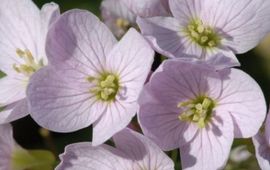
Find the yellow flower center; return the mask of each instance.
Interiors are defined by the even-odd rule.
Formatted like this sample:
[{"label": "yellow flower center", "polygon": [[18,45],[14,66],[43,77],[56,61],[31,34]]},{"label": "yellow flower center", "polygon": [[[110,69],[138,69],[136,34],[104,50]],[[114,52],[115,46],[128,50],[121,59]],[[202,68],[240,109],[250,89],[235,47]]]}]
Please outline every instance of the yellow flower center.
[{"label": "yellow flower center", "polygon": [[13,64],[13,69],[18,73],[20,73],[28,77],[32,76],[31,75],[42,67],[44,66],[43,60],[42,59],[37,62],[35,60],[32,54],[29,50],[26,49],[26,50],[17,49],[16,52],[18,57],[20,57],[25,62],[22,64]]},{"label": "yellow flower center", "polygon": [[115,22],[116,26],[120,29],[122,29],[126,31],[131,27],[130,22],[127,20],[122,18],[118,18]]},{"label": "yellow flower center", "polygon": [[215,106],[215,102],[211,99],[207,97],[200,96],[193,100],[188,101],[186,102],[182,102],[177,105],[177,107],[182,108],[186,111],[183,112],[178,116],[179,120],[183,121],[187,121],[192,122],[197,124],[199,128],[204,128],[206,124],[210,119],[212,114],[213,109]]},{"label": "yellow flower center", "polygon": [[91,76],[87,78],[88,81],[92,83],[95,83],[95,87],[90,90],[90,92],[96,95],[97,99],[104,101],[114,101],[117,93],[119,89],[119,80],[117,75],[109,73],[103,73],[99,78],[91,77]]},{"label": "yellow flower center", "polygon": [[204,25],[201,20],[197,19],[193,19],[187,26],[185,29],[185,32],[190,39],[199,45],[204,48],[210,48],[217,47],[220,43],[221,40],[219,35],[218,35],[214,29],[209,26]]}]

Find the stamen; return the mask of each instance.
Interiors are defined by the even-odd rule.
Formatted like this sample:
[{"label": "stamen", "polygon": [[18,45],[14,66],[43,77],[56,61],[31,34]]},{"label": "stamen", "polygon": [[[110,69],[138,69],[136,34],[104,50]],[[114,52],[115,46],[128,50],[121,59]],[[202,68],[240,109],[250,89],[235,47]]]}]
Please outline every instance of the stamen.
[{"label": "stamen", "polygon": [[183,121],[187,121],[191,122],[196,123],[199,128],[204,128],[206,124],[209,120],[211,117],[212,112],[214,107],[215,107],[215,104],[213,100],[207,97],[199,97],[194,100],[192,100],[185,102],[178,103],[177,107],[179,108],[183,108],[186,110],[183,112],[178,116],[179,120]]},{"label": "stamen", "polygon": [[200,45],[202,47],[207,48],[211,48],[215,47],[219,45],[221,39],[220,39],[219,35],[215,32],[213,28],[204,25],[201,20],[195,19],[197,20],[192,20],[187,26],[185,30],[185,31],[189,37],[193,41]]},{"label": "stamen", "polygon": [[43,61],[42,59],[37,62],[35,60],[32,54],[29,50],[26,49],[26,50],[17,49],[16,52],[18,57],[19,57],[24,60],[24,64],[13,64],[12,66],[14,70],[18,73],[24,74],[25,76],[30,77],[31,75],[42,67],[44,66]]},{"label": "stamen", "polygon": [[117,76],[116,76],[113,74],[107,74],[107,73],[103,75],[102,74],[100,78],[96,78],[91,76],[86,79],[91,83],[94,83],[95,87],[90,90],[90,92],[95,94],[98,99],[105,101],[110,101],[115,100],[115,97],[118,91],[119,87],[119,82]]}]

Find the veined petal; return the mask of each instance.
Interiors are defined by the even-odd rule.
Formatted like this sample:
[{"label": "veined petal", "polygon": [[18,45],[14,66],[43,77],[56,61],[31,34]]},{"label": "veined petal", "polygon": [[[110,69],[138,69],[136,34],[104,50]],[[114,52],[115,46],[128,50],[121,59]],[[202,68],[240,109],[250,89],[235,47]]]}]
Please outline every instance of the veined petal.
[{"label": "veined petal", "polygon": [[139,100],[140,106],[139,117],[139,121],[144,133],[152,139],[164,150],[171,150],[190,142],[197,133],[199,129],[197,125],[188,121],[187,122],[179,120],[179,115],[185,111],[177,106],[182,103],[195,99],[200,96],[209,97],[214,100],[218,97],[221,92],[222,85],[218,75],[213,68],[200,64],[185,62],[180,60],[172,59],[164,62],[152,76],[149,83],[145,87]]},{"label": "veined petal", "polygon": [[119,0],[122,1],[136,16],[145,17],[162,16],[166,16],[170,15],[169,5],[168,4],[168,0],[147,0],[149,1],[141,0]]},{"label": "veined petal", "polygon": [[[231,37],[226,40],[225,44],[232,49],[237,53],[244,53],[255,47],[270,30],[270,14],[269,10],[270,6],[270,2],[266,0],[241,0],[239,1],[230,0],[226,1],[223,1],[219,3],[216,3],[217,13],[216,15],[212,17],[215,23],[216,27],[221,28],[223,32],[228,36],[226,37]],[[212,3],[212,1],[208,0],[208,1]]]},{"label": "veined petal", "polygon": [[262,133],[258,132],[258,134],[252,138],[253,143],[255,148],[256,157],[259,165],[261,169],[262,170],[266,170],[270,169],[270,148],[266,138],[265,137]]},{"label": "veined petal", "polygon": [[3,124],[5,125],[0,125],[0,160],[0,169],[3,170],[10,170],[10,164],[13,148],[14,150],[15,143],[13,139],[13,135],[12,128],[10,124]]},{"label": "veined petal", "polygon": [[[97,72],[104,71],[104,64],[106,61],[105,55],[106,57],[116,42],[115,38],[106,26],[95,16],[89,12],[82,10],[72,10],[63,14],[59,20],[57,20],[48,33],[46,50],[48,57],[49,63],[55,65],[67,60],[86,70],[94,70]],[[57,39],[54,37],[58,37]]]},{"label": "veined petal", "polygon": [[179,21],[174,18],[170,17],[160,17],[146,18],[142,18],[138,17],[137,22],[140,28],[142,33],[150,42],[155,50],[168,57],[173,58],[177,57],[181,57],[182,53],[184,49],[184,44],[186,43],[190,44],[187,39],[182,38],[180,33],[182,26],[181,26]]},{"label": "veined petal", "polygon": [[61,132],[69,132],[84,128],[88,126],[94,122],[103,112],[105,108],[103,104],[99,105],[99,103],[90,91],[92,85],[86,80],[87,76],[81,72],[75,69],[70,68],[67,63],[62,63],[62,65],[57,65],[57,69],[49,66],[41,69],[35,74],[33,75],[31,79],[27,90],[27,94],[30,107],[30,111],[31,115],[37,123],[46,128],[54,131]]},{"label": "veined petal", "polygon": [[0,6],[0,22],[2,23],[0,26],[0,49],[1,53],[0,68],[3,71],[7,74],[12,74],[15,72],[12,67],[13,64],[21,63],[21,59],[17,56],[16,51],[18,48],[23,50],[27,49],[30,50],[34,57],[39,54],[40,46],[43,46],[45,44],[40,44],[40,32],[41,28],[40,19],[40,12],[36,5],[30,0],[2,0]]},{"label": "veined petal", "polygon": [[50,27],[52,23],[53,23],[57,20],[60,15],[60,11],[59,7],[56,3],[50,2],[52,3],[48,3],[42,6],[40,13],[41,19],[41,40],[44,44],[42,47],[43,50],[41,51],[42,53],[38,55],[39,59],[42,59],[39,57],[43,57],[44,63],[46,63],[48,62],[47,59],[45,52],[45,45],[47,34]]},{"label": "veined petal", "polygon": [[103,143],[110,138],[116,133],[125,128],[129,123],[135,115],[137,110],[138,110],[138,105],[136,104],[129,104],[131,105],[124,104],[118,101],[116,101],[113,103],[108,104],[102,116],[94,123],[93,128],[93,136],[92,143],[93,141],[93,146],[97,146]]},{"label": "veined petal", "polygon": [[113,153],[121,154],[121,152],[117,151],[116,150],[116,149],[111,147],[107,145],[102,145],[95,147],[93,147],[91,143],[85,143],[80,143],[69,145],[65,148],[65,153],[64,153],[60,155],[61,163],[56,168],[56,170],[72,170],[76,169],[85,170],[113,170],[111,169],[118,170],[127,170],[128,165],[127,165],[121,162],[124,161]]},{"label": "veined petal", "polygon": [[120,91],[117,96],[117,100],[123,102],[127,102],[136,104],[139,95],[149,73],[154,59],[154,52],[146,41],[135,29],[131,28],[121,40],[113,49],[109,55],[106,65],[110,72],[115,73],[120,76],[119,77]]},{"label": "veined petal", "polygon": [[141,95],[139,100],[140,104],[140,109],[138,113],[138,118],[139,122],[144,134],[155,142],[163,150],[167,151],[175,149],[179,147],[179,144],[183,145],[193,139],[197,132],[199,128],[194,125],[189,125],[188,123],[182,122],[178,119],[179,113],[177,109],[177,103],[174,105],[158,101],[155,97],[151,96],[150,89],[147,84]]},{"label": "veined petal", "polygon": [[266,105],[263,93],[261,89],[257,83],[248,75],[242,71],[235,69],[225,70],[219,72],[222,77],[223,81],[223,90],[220,96],[217,100],[218,100],[218,104],[217,109],[224,111],[230,114],[233,120],[234,124],[234,131],[235,137],[243,137],[245,138],[253,136],[257,133],[263,122],[265,118],[266,114]]},{"label": "veined petal", "polygon": [[17,77],[13,76],[7,76],[3,78],[0,79],[0,106],[4,106],[13,103],[22,99],[25,98],[25,90],[27,85],[27,81],[22,75],[20,78],[19,74]]},{"label": "veined petal", "polygon": [[26,116],[29,114],[29,110],[28,108],[27,101],[26,99],[22,99],[15,102],[5,106],[3,109],[0,113],[0,124],[9,123],[13,121],[17,120]]},{"label": "veined petal", "polygon": [[225,165],[229,156],[230,150],[233,140],[233,124],[231,119],[229,115],[217,113],[213,118],[211,122],[207,126],[206,128],[201,129],[199,133],[196,136],[190,143],[185,146],[180,147],[182,167],[185,170],[213,170],[222,169]]},{"label": "veined petal", "polygon": [[129,129],[124,129],[113,137],[114,142],[116,145],[117,149],[118,149],[124,153],[127,159],[131,159],[134,160],[132,164],[133,164],[133,169],[138,169],[157,170],[155,169],[162,170],[173,170],[174,168],[174,164],[172,160],[153,142],[149,139],[142,135]]}]

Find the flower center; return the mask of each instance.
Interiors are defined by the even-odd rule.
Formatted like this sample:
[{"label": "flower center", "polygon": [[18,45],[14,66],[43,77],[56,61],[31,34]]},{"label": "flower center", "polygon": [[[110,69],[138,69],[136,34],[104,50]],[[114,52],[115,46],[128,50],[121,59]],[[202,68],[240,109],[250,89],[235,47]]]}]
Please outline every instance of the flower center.
[{"label": "flower center", "polygon": [[131,26],[128,20],[122,18],[118,18],[115,22],[116,26],[120,29],[122,29],[126,31],[131,27]]},{"label": "flower center", "polygon": [[17,49],[16,52],[18,57],[20,57],[25,62],[22,64],[13,64],[13,69],[18,73],[24,74],[25,76],[30,77],[31,75],[42,67],[44,66],[43,60],[42,59],[37,62],[35,60],[32,54],[29,50],[26,49],[26,50]]},{"label": "flower center", "polygon": [[103,101],[114,101],[117,93],[119,89],[119,80],[117,76],[113,74],[109,73],[105,73],[100,76],[100,78],[91,77],[91,76],[87,78],[88,81],[92,83],[95,83],[95,87],[90,90],[90,92],[95,94],[97,98]]},{"label": "flower center", "polygon": [[216,47],[220,44],[220,40],[221,40],[219,36],[215,31],[214,29],[209,26],[205,26],[202,22],[203,21],[197,19],[193,20],[187,25],[185,31],[191,40],[195,42],[202,47],[207,48],[211,48]]},{"label": "flower center", "polygon": [[204,97],[200,96],[202,97],[198,97],[194,100],[191,100],[186,102],[182,102],[177,105],[177,107],[182,108],[182,107],[186,108],[184,109],[185,111],[183,112],[178,116],[179,120],[183,121],[187,121],[192,122],[197,124],[199,128],[204,128],[206,124],[210,119],[212,114],[213,109],[215,106],[215,102],[211,99],[207,97]]}]

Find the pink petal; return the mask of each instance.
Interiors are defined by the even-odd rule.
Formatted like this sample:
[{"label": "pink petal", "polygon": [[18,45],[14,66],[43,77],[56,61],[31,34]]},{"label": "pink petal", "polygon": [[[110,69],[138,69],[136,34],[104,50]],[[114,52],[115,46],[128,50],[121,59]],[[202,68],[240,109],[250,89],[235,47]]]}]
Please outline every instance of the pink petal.
[{"label": "pink petal", "polygon": [[121,40],[113,49],[110,53],[106,65],[110,72],[118,74],[121,88],[121,92],[118,94],[117,99],[118,101],[127,103],[132,104],[130,103],[136,104],[139,95],[150,70],[154,59],[154,52],[149,45],[145,40],[135,29],[131,28]]},{"label": "pink petal", "polygon": [[0,124],[7,123],[9,123],[13,121],[17,120],[26,116],[29,114],[29,111],[26,98],[21,100],[17,101],[4,107],[4,108],[0,113]]},{"label": "pink petal", "polygon": [[231,119],[228,114],[216,113],[213,117],[210,123],[198,133],[190,143],[184,146],[180,147],[181,159],[182,164],[182,168],[186,170],[198,170],[196,169],[205,170],[213,170],[222,169],[226,164],[227,160],[229,156],[230,150],[233,140],[233,124]]},{"label": "pink petal", "polygon": [[90,143],[84,142],[86,143],[80,143],[69,145],[65,148],[65,153],[64,153],[60,155],[61,163],[56,168],[56,170],[72,170],[76,169],[81,170],[113,170],[111,169],[120,170],[125,170],[129,166],[125,164],[124,164],[122,159],[114,154],[114,153],[121,154],[121,151],[120,153],[115,150],[116,149],[106,145],[101,145],[97,147],[93,147],[91,143]]},{"label": "pink petal", "polygon": [[40,12],[36,5],[32,1],[28,0],[3,0],[0,5],[0,9],[1,13],[0,22],[2,23],[0,26],[0,45],[1,43],[0,50],[1,51],[0,68],[1,70],[8,74],[14,74],[14,71],[11,65],[20,63],[21,59],[17,55],[15,50],[19,48],[23,50],[27,49],[30,50],[34,57],[38,56],[40,50],[42,50],[44,45],[40,40],[40,32],[41,28],[40,17]]},{"label": "pink petal", "polygon": [[16,76],[18,77],[11,76],[7,76],[5,77],[0,79],[0,106],[4,106],[18,101],[24,98],[25,98],[25,91],[27,83],[27,80],[22,76],[23,77]]},{"label": "pink petal", "polygon": [[265,118],[266,114],[266,106],[264,96],[262,91],[258,84],[248,75],[242,71],[236,69],[231,69],[229,73],[227,69],[219,73],[223,76],[223,90],[220,96],[217,100],[218,100],[218,105],[217,109],[224,111],[230,114],[234,122],[234,127],[235,127],[234,131],[235,137],[243,137],[245,138],[253,136],[257,133],[263,122]]},{"label": "pink petal", "polygon": [[162,16],[166,16],[170,15],[169,7],[168,4],[168,0],[146,0],[148,1],[142,0],[122,0],[122,2],[126,4],[126,5],[136,16],[145,17]]},{"label": "pink petal", "polygon": [[128,106],[127,104],[123,104],[120,102],[116,101],[115,103],[110,104],[107,106],[105,111],[101,117],[101,118],[96,121],[93,126],[93,137],[92,142],[93,140],[93,146],[95,146],[99,145],[103,143],[110,138],[116,133],[125,128],[129,123],[132,119],[136,113],[137,109],[138,111],[138,106],[135,102],[135,104],[131,104]]},{"label": "pink petal", "polygon": [[174,164],[172,160],[153,142],[149,139],[142,135],[138,133],[128,129],[125,129],[120,132],[116,134],[113,138],[116,145],[117,149],[121,150],[129,159],[135,160],[133,164],[133,168],[136,169],[140,169],[143,167],[144,169],[151,170],[159,169],[166,170],[170,170],[174,169]]},{"label": "pink petal", "polygon": [[270,148],[268,143],[267,140],[264,135],[259,132],[257,135],[252,138],[253,143],[255,148],[255,152],[258,163],[261,169],[262,170],[269,170],[270,168]]},{"label": "pink petal", "polygon": [[69,64],[63,63],[61,65],[59,64],[57,69],[51,67],[47,67],[43,68],[33,75],[31,79],[27,90],[27,94],[31,112],[31,115],[37,123],[46,128],[54,131],[61,132],[69,132],[84,128],[88,126],[98,119],[98,118],[103,112],[105,108],[103,104],[96,100],[92,93],[88,92],[92,88],[91,85],[87,80],[85,74],[75,69],[70,68]]},{"label": "pink petal", "polygon": [[[46,50],[47,52],[49,63],[55,65],[64,61],[67,60],[78,67],[85,70],[94,70],[98,72],[103,70],[106,57],[116,42],[116,40],[112,34],[106,26],[95,16],[89,12],[82,10],[72,10],[63,14],[59,20],[52,26],[48,34]],[[59,37],[56,40],[55,37]]]}]

